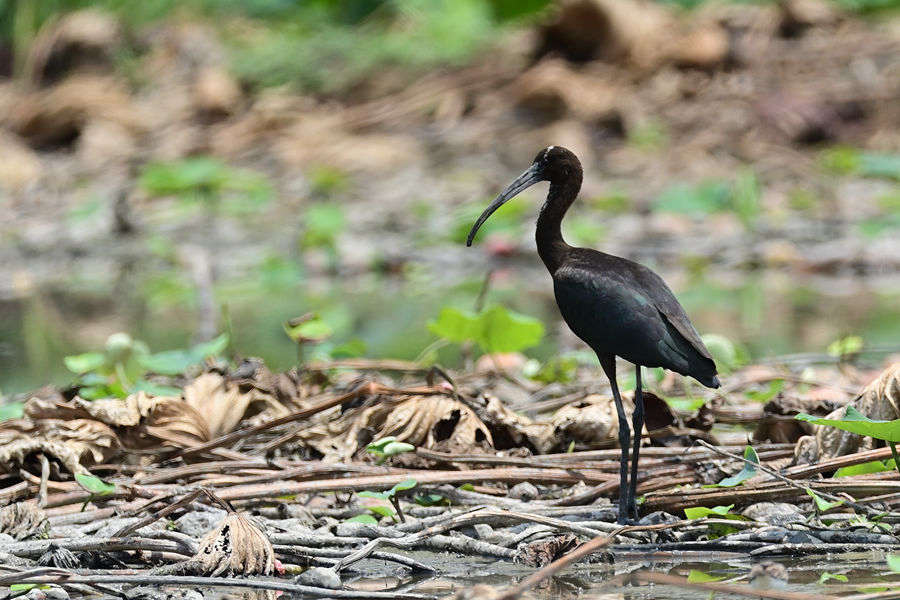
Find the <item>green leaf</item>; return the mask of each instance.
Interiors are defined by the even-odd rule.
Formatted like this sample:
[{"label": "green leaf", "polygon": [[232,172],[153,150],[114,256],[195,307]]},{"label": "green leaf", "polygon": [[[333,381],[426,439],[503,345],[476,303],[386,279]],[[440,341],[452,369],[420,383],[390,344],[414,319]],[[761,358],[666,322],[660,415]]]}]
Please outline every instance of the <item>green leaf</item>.
[{"label": "green leaf", "polygon": [[390,491],[392,495],[397,492],[406,491],[412,489],[418,485],[418,482],[414,479],[407,479],[398,483],[392,487]]},{"label": "green leaf", "polygon": [[171,350],[145,355],[138,355],[137,360],[141,367],[152,372],[165,375],[179,375],[192,366],[203,362],[207,357],[219,355],[227,348],[229,339],[227,334],[222,334],[212,340],[196,345],[189,350]]},{"label": "green leaf", "polygon": [[707,399],[703,398],[672,397],[670,398],[665,398],[664,401],[674,410],[679,412],[690,413],[700,409],[705,403]]},{"label": "green leaf", "polygon": [[539,320],[510,311],[499,305],[494,305],[478,315],[453,308],[444,308],[437,319],[428,324],[429,330],[443,338],[456,343],[472,341],[478,344],[485,353],[516,352],[537,345],[543,336],[544,326]]},{"label": "green leaf", "polygon": [[434,334],[451,342],[462,343],[475,340],[478,336],[479,322],[478,318],[475,314],[470,312],[448,307],[441,310],[438,319],[428,322],[428,329]]},{"label": "green leaf", "polygon": [[810,488],[806,488],[806,493],[813,498],[819,512],[825,512],[841,505],[846,501],[842,500],[831,502],[826,500],[817,494]]},{"label": "green leaf", "polygon": [[859,169],[859,174],[865,177],[875,177],[900,181],[900,154],[888,154],[864,153],[860,156]]},{"label": "green leaf", "polygon": [[224,185],[228,178],[228,167],[219,160],[208,157],[195,157],[172,163],[152,163],[145,168],[138,181],[139,185],[150,194],[157,195],[181,195],[201,189],[216,191]]},{"label": "green leaf", "polygon": [[361,491],[357,493],[357,496],[365,498],[369,498],[383,500],[389,500],[391,495],[389,491],[376,492],[365,490],[367,491]]},{"label": "green leaf", "polygon": [[783,390],[785,382],[783,379],[775,379],[770,382],[768,387],[766,390],[756,391],[749,391],[745,392],[745,396],[750,400],[761,403],[765,403],[774,398],[777,394]]},{"label": "green leaf", "polygon": [[574,380],[578,363],[577,357],[569,356],[562,357],[558,356],[551,359],[543,364],[535,360],[529,360],[523,369],[523,374],[530,379],[544,383],[568,383]]},{"label": "green leaf", "polygon": [[377,515],[384,517],[389,517],[393,518],[396,514],[394,510],[386,506],[368,506],[368,510]]},{"label": "green leaf", "polygon": [[367,345],[362,339],[353,339],[341,344],[335,346],[328,352],[332,359],[353,358],[366,355]]},{"label": "green leaf", "polygon": [[338,235],[344,230],[346,222],[343,210],[339,204],[333,203],[318,203],[310,206],[305,213],[305,230],[301,242],[302,248],[331,247],[335,245]]},{"label": "green leaf", "polygon": [[63,360],[67,369],[76,374],[83,374],[101,368],[105,363],[105,354],[97,352],[90,352],[82,354],[66,356]]},{"label": "green leaf", "polygon": [[75,478],[79,485],[92,494],[98,496],[104,496],[112,494],[115,492],[116,486],[101,479],[93,475],[84,473],[76,473]]},{"label": "green leaf", "polygon": [[11,584],[8,589],[13,592],[20,591],[28,591],[35,588],[40,589],[50,589],[51,586],[48,584],[40,584],[25,583],[21,584]]},{"label": "green leaf", "polygon": [[848,405],[843,419],[828,419],[816,417],[802,413],[794,417],[799,420],[809,422],[817,425],[828,426],[885,441],[900,442],[900,419],[890,421],[876,420],[869,419],[852,406]]},{"label": "green leaf", "polygon": [[475,339],[487,353],[516,352],[537,345],[543,336],[544,326],[539,320],[512,312],[499,305],[494,305],[480,316],[481,322],[480,338]]},{"label": "green leaf", "polygon": [[190,353],[199,363],[209,357],[213,357],[221,355],[228,346],[229,340],[228,334],[224,333],[211,340],[195,345],[190,349]]},{"label": "green leaf", "polygon": [[710,516],[729,517],[740,517],[737,515],[728,515],[729,511],[734,507],[734,504],[726,506],[717,506],[712,508],[700,506],[696,507],[685,508],[684,511],[687,519],[697,519]]},{"label": "green leaf", "polygon": [[900,572],[900,554],[888,554],[886,557],[887,564],[890,569],[895,572]]},{"label": "green leaf", "polygon": [[886,461],[872,461],[840,468],[834,473],[833,478],[852,476],[891,471],[896,468],[893,458]]},{"label": "green leaf", "polygon": [[392,456],[403,453],[415,451],[415,446],[402,442],[390,442],[383,447],[382,452],[385,457]]},{"label": "green leaf", "polygon": [[427,507],[443,505],[450,503],[444,497],[438,494],[421,494],[414,497],[414,502],[419,505]]},{"label": "green leaf", "polygon": [[740,362],[736,345],[729,339],[723,335],[715,334],[706,334],[701,337],[704,344],[705,344],[720,370],[726,373],[740,366]]},{"label": "green leaf", "polygon": [[169,350],[137,358],[139,363],[147,371],[164,375],[178,375],[182,373],[191,366],[198,362],[190,352],[183,350]]},{"label": "green leaf", "polygon": [[460,485],[458,489],[460,490],[467,491],[474,491],[474,485],[470,483],[465,483]]},{"label": "green leaf", "polygon": [[844,575],[838,574],[834,574],[827,572],[823,572],[820,577],[817,583],[823,584],[830,580],[835,580],[843,582],[848,582],[848,577]]},{"label": "green leaf", "polygon": [[695,185],[682,183],[669,186],[654,202],[654,210],[697,216],[702,216],[721,211],[727,208],[729,203],[730,187],[727,182],[716,180],[709,180]]},{"label": "green leaf", "polygon": [[0,422],[11,419],[16,419],[24,417],[24,402],[13,402],[6,404],[0,405]]},{"label": "green leaf", "polygon": [[741,471],[736,474],[726,478],[716,484],[708,487],[734,487],[756,475],[758,468],[759,460],[756,451],[749,445],[745,447],[744,458],[752,462],[753,464],[745,462]]},{"label": "green leaf", "polygon": [[368,444],[366,447],[366,452],[373,452],[382,453],[384,449],[387,445],[396,441],[396,436],[386,436]]},{"label": "green leaf", "polygon": [[288,322],[284,323],[284,329],[288,336],[295,342],[306,341],[318,341],[326,339],[333,334],[333,329],[325,321],[318,317],[316,317],[292,326]]},{"label": "green leaf", "polygon": [[701,571],[692,569],[689,573],[688,578],[688,582],[693,583],[714,582],[723,580],[727,577],[723,576],[715,576],[705,573]]},{"label": "green leaf", "polygon": [[132,388],[133,393],[134,392],[142,391],[151,396],[157,396],[180,397],[182,393],[182,389],[172,386],[168,386],[154,383],[145,379],[141,379],[136,382]]},{"label": "green leaf", "polygon": [[834,357],[839,358],[856,354],[862,349],[864,343],[862,337],[853,335],[845,337],[834,341],[828,346],[827,351],[829,355]]},{"label": "green leaf", "polygon": [[370,514],[361,514],[345,520],[344,522],[349,523],[361,523],[369,525],[378,525],[378,520]]}]

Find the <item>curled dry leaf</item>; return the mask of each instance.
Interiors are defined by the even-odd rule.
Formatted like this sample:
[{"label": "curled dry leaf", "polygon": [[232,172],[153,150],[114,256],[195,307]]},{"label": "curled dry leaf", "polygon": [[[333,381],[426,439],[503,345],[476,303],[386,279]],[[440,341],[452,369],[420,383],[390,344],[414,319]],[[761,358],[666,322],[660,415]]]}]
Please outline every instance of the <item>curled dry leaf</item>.
[{"label": "curled dry leaf", "polygon": [[[845,419],[847,406],[852,405],[862,414],[873,420],[892,420],[900,418],[900,361],[888,367],[855,398],[847,405],[833,411],[825,417],[829,419]],[[860,435],[830,427],[811,425],[815,432],[814,437],[804,437],[799,440],[795,449],[795,463],[800,464],[819,461],[834,457],[872,449],[880,442],[870,437]]]},{"label": "curled dry leaf", "polygon": [[25,414],[36,423],[73,419],[96,423],[95,428],[103,428],[115,437],[110,428],[115,428],[124,447],[141,448],[158,445],[161,440],[178,447],[189,447],[233,430],[247,417],[266,419],[284,415],[288,409],[270,395],[253,386],[247,386],[244,392],[239,382],[228,380],[218,373],[210,372],[200,375],[184,388],[184,398],[162,396],[152,397],[144,392],[138,392],[123,399],[112,398],[89,401],[76,397],[68,401],[59,396],[32,397],[26,404]]},{"label": "curled dry leaf", "polygon": [[49,531],[49,525],[45,512],[32,503],[20,502],[0,508],[0,533],[5,533],[18,540],[43,536]]},{"label": "curled dry leaf", "polygon": [[252,522],[241,514],[232,512],[228,514],[219,525],[201,540],[200,547],[194,558],[189,561],[196,572],[207,576],[234,575],[271,575],[274,569],[275,560],[273,547],[263,532]]},{"label": "curled dry leaf", "polygon": [[542,567],[560,558],[578,546],[578,539],[572,533],[558,536],[519,545],[513,558],[514,562],[533,567]]},{"label": "curled dry leaf", "polygon": [[552,418],[552,423],[559,439],[567,444],[571,441],[587,444],[601,443],[616,440],[618,435],[618,426],[617,415],[613,398],[597,395],[590,395],[582,400],[565,405],[558,410]]},{"label": "curled dry leaf", "polygon": [[286,408],[269,395],[254,388],[244,391],[236,384],[228,381],[220,374],[211,372],[202,374],[183,389],[185,402],[203,416],[210,436],[215,437],[231,431],[246,417],[268,411],[270,417],[280,416],[287,413]]},{"label": "curled dry leaf", "polygon": [[19,419],[0,424],[0,473],[14,472],[32,456],[41,453],[57,460],[69,471],[73,473],[84,472],[82,464],[101,463],[111,456],[119,448],[119,442],[114,432],[105,424],[87,419],[75,419],[67,421],[56,419],[47,419],[35,421],[27,419]]},{"label": "curled dry leaf", "polygon": [[387,436],[394,436],[398,441],[432,449],[439,443],[447,450],[466,452],[482,451],[493,447],[493,439],[487,427],[469,407],[453,398],[441,395],[394,398],[378,397],[340,414],[338,409],[322,413],[313,421],[313,425],[298,434],[298,438],[306,445],[323,454],[326,460],[348,460],[366,445],[361,440],[378,439]]},{"label": "curled dry leaf", "polygon": [[530,446],[539,454],[551,453],[559,443],[552,424],[547,422],[536,421],[511,410],[496,397],[490,396],[483,412],[483,417],[497,436],[508,439],[512,447]]}]

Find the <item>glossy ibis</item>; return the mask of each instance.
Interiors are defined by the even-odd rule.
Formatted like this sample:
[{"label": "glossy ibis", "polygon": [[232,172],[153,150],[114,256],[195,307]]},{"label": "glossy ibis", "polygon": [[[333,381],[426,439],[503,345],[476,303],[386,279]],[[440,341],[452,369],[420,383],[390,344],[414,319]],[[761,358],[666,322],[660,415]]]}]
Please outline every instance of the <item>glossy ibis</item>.
[{"label": "glossy ibis", "polygon": [[[707,387],[719,388],[716,365],[682,307],[664,281],[653,271],[635,262],[591,249],[572,247],[565,242],[561,234],[561,221],[578,194],[582,183],[583,173],[580,161],[571,151],[559,146],[551,146],[540,151],[529,168],[511,183],[482,213],[469,232],[466,246],[471,246],[479,227],[503,204],[527,188],[543,180],[550,183],[548,195],[537,220],[536,237],[538,253],[552,276],[556,301],[564,320],[575,334],[594,350],[604,371],[609,379],[618,415],[621,456],[620,466],[619,523],[638,517],[635,499],[638,461],[644,418],[644,409],[641,388],[641,367],[662,367],[694,378]],[[630,477],[628,471],[631,434],[616,379],[616,356],[635,364],[636,381],[633,417],[634,438]]]}]

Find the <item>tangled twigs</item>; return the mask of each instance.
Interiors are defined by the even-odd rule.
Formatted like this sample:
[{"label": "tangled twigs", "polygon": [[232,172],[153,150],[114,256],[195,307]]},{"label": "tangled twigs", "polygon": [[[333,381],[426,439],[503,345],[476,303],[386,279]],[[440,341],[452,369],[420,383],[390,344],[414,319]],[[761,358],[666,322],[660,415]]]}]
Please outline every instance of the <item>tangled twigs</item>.
[{"label": "tangled twigs", "polygon": [[876,510],[864,505],[848,500],[846,496],[838,496],[822,491],[819,487],[812,484],[802,484],[786,477],[774,470],[760,463],[754,462],[739,455],[718,448],[702,440],[697,440],[697,443],[704,446],[717,453],[755,466],[765,473],[793,487],[804,490],[815,487],[817,494],[826,499],[832,501],[838,501],[842,502],[848,506],[866,513],[871,516],[882,515],[884,511]]},{"label": "tangled twigs", "polygon": [[342,395],[331,398],[309,407],[269,421],[248,428],[237,430],[193,447],[181,451],[174,456],[185,456],[211,450],[272,428],[306,418],[333,407],[344,403],[357,397],[362,394],[376,394],[384,386],[371,382],[367,382]]},{"label": "tangled twigs", "polygon": [[36,569],[2,576],[0,582],[4,585],[28,583],[65,585],[70,584],[83,584],[92,585],[105,583],[131,585],[175,586],[188,587],[229,587],[283,591],[315,597],[340,598],[365,598],[391,600],[433,600],[433,596],[410,593],[345,590],[338,590],[315,587],[274,580],[244,579],[217,577],[177,576],[165,576],[138,574],[101,574],[81,575],[58,569]]},{"label": "tangled twigs", "polygon": [[180,500],[155,513],[151,514],[139,521],[124,527],[115,533],[114,537],[127,537],[136,531],[164,517],[178,509],[190,503],[206,491],[202,489],[193,491],[186,495]]}]

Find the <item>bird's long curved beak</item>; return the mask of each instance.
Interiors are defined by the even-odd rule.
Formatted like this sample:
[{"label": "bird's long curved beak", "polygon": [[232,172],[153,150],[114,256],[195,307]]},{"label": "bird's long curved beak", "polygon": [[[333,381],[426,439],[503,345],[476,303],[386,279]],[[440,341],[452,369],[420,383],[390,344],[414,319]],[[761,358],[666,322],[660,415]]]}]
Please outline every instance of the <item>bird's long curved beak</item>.
[{"label": "bird's long curved beak", "polygon": [[541,181],[542,177],[537,165],[533,165],[518,177],[501,193],[497,197],[484,211],[479,217],[468,234],[466,245],[470,247],[478,230],[487,219],[503,204],[529,187]]}]

